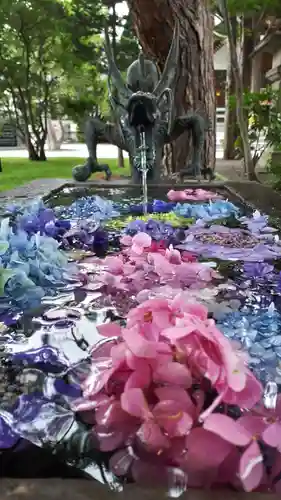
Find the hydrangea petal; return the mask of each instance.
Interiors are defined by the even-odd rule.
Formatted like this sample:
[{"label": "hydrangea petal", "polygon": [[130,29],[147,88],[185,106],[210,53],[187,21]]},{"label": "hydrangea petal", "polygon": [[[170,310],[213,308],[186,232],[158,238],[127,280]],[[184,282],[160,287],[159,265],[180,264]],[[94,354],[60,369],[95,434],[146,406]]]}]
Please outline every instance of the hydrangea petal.
[{"label": "hydrangea petal", "polygon": [[246,430],[240,424],[229,417],[225,415],[216,413],[218,414],[212,414],[206,418],[203,425],[204,429],[214,433],[219,436],[226,441],[237,446],[244,446],[248,445],[251,439],[251,434]]},{"label": "hydrangea petal", "polygon": [[252,441],[248,448],[244,452],[240,460],[239,475],[245,491],[250,492],[254,490],[258,487],[261,482],[264,473],[263,458],[259,447],[256,441]]}]

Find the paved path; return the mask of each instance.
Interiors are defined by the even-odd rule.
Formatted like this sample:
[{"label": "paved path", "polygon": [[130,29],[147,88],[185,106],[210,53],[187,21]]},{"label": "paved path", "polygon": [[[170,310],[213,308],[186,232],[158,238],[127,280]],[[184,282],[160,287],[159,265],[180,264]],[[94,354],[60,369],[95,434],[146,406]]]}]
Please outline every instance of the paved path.
[{"label": "paved path", "polygon": [[[88,155],[87,149],[85,144],[77,143],[71,143],[69,144],[63,144],[60,150],[52,151],[46,149],[46,153],[47,157],[51,158],[58,157],[71,157],[86,158]],[[0,158],[28,158],[27,149],[18,148],[0,148]],[[97,152],[97,157],[103,159],[103,158],[112,159],[117,158],[117,147],[110,145],[107,144],[103,145],[98,145]],[[223,151],[221,143],[219,145],[217,142],[217,158],[222,158]],[[128,153],[124,152],[124,157],[128,157]]]},{"label": "paved path", "polygon": [[[60,150],[56,151],[50,151],[46,148],[46,153],[48,158],[57,157],[72,157],[87,158],[88,154],[87,149],[85,144],[81,143],[66,143],[62,145]],[[98,145],[97,152],[97,157],[103,159],[103,158],[112,159],[117,158],[117,147],[107,144],[102,145]],[[0,148],[0,158],[10,158],[8,157],[26,158],[28,157],[27,150],[22,148]],[[216,138],[217,146],[217,158],[222,158],[223,150],[223,126],[219,125],[217,128],[217,134]],[[127,157],[127,153],[124,152],[124,156]]]}]

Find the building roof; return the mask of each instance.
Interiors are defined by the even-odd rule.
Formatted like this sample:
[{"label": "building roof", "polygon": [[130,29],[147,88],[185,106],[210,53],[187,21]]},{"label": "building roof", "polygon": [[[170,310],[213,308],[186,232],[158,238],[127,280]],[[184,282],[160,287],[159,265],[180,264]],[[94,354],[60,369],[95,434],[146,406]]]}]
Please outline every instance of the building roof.
[{"label": "building roof", "polygon": [[280,50],[281,46],[281,30],[279,29],[278,29],[274,31],[270,31],[260,40],[251,54],[251,57],[255,57],[258,53],[263,52],[267,52],[273,54],[279,50]]},{"label": "building roof", "polygon": [[215,39],[214,42],[214,52],[216,52],[225,44],[225,40],[223,39]]}]

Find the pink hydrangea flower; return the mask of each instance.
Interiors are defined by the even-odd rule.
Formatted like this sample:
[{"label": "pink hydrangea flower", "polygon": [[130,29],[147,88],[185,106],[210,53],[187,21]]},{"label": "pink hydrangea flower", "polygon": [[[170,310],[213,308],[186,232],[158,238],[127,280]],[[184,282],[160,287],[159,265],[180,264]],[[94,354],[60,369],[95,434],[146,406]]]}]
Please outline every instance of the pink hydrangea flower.
[{"label": "pink hydrangea flower", "polygon": [[214,433],[219,436],[225,441],[233,445],[244,449],[239,461],[239,478],[243,486],[246,491],[253,491],[259,486],[262,481],[265,471],[263,461],[263,456],[258,441],[266,433],[268,426],[266,420],[259,416],[247,415],[241,417],[236,421],[225,415],[219,414],[213,414],[208,417],[204,423],[204,429]]},{"label": "pink hydrangea flower", "polygon": [[213,193],[213,192],[201,189],[187,189],[180,191],[170,190],[167,194],[167,196],[169,200],[174,202],[179,201],[207,201],[215,199],[219,199],[220,197],[217,193]]},{"label": "pink hydrangea flower", "polygon": [[[173,298],[156,298],[147,300],[129,312],[125,328],[113,322],[100,325],[97,331],[109,341],[91,352],[92,360],[91,372],[82,384],[84,398],[76,402],[75,410],[80,412],[85,421],[93,426],[93,431],[102,451],[113,452],[110,462],[110,467],[114,473],[121,476],[130,473],[136,481],[157,480],[171,481],[178,477],[195,487],[220,485],[224,474],[229,484],[247,491],[253,491],[270,482],[270,478],[265,479],[263,454],[258,443],[260,440],[278,448],[273,442],[279,430],[279,408],[274,424],[262,414],[248,413],[236,421],[226,414],[215,413],[220,403],[233,404],[248,410],[260,400],[263,388],[247,368],[246,358],[217,328],[213,320],[209,320],[207,310],[203,305],[187,300],[187,295],[181,293]],[[119,260],[108,260],[106,264],[119,273]],[[210,391],[216,395],[208,403]]]}]

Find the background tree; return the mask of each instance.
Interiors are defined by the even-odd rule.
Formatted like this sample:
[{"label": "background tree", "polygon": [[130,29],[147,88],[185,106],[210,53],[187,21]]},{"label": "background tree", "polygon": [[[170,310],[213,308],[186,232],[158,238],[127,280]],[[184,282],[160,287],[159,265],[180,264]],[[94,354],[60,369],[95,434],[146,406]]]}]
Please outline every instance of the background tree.
[{"label": "background tree", "polygon": [[232,68],[235,85],[236,111],[243,151],[245,172],[249,180],[257,180],[254,163],[252,158],[250,141],[248,135],[248,121],[246,115],[245,117],[244,109],[243,82],[242,73],[237,52],[237,48],[235,44],[235,34],[232,29],[230,9],[229,7],[228,0],[219,0],[219,8],[224,21],[229,45],[229,55]]},{"label": "background tree", "polygon": [[[128,0],[128,3],[138,38],[146,55],[153,58],[162,70],[167,56],[172,38],[174,23],[177,18],[180,22],[180,34],[181,56],[178,63],[178,75],[175,99],[176,111],[178,115],[186,112],[199,111],[208,118],[210,126],[206,136],[203,159],[203,164],[214,169],[215,161],[215,103],[213,53],[213,17],[207,0],[194,0],[190,2],[183,0]],[[179,171],[189,162],[191,148],[189,137],[185,134],[175,142],[172,153],[166,156],[164,160],[166,169],[169,173],[174,170]]]},{"label": "background tree", "polygon": [[[138,45],[131,31],[129,36],[129,31],[131,27],[131,19],[129,15],[125,16],[118,16],[118,5],[122,4],[123,0],[103,0],[108,9],[108,16],[107,23],[109,34],[111,38],[112,52],[117,65],[121,72],[125,72],[128,67],[138,54]],[[118,147],[118,165],[120,168],[124,168],[124,162],[123,151]],[[120,30],[122,34],[120,37]]]},{"label": "background tree", "polygon": [[[242,75],[243,89],[247,92],[251,90],[259,92],[261,88],[256,88],[253,81],[252,53],[261,36],[265,33],[268,27],[268,19],[274,17],[281,15],[281,5],[279,0],[228,0],[227,5],[230,17],[231,28],[233,35],[233,41],[240,55],[239,60],[239,64]],[[235,110],[231,107],[229,98],[235,93],[235,83],[231,60],[227,71],[226,88],[226,113],[224,143],[224,159],[233,159],[236,155],[234,144],[236,139],[239,134]],[[226,35],[226,25],[222,18],[221,24],[215,28],[222,34]],[[218,14],[216,7],[215,9],[216,14]]]},{"label": "background tree", "polygon": [[[118,15],[118,6],[121,0],[112,0],[94,1],[85,3],[84,0],[76,0],[71,4],[69,25],[74,46],[74,50],[76,70],[63,81],[60,96],[61,111],[78,124],[79,128],[83,133],[84,124],[87,118],[98,111],[108,119],[112,119],[111,112],[108,102],[108,95],[106,82],[107,74],[107,62],[104,56],[102,34],[106,23],[108,28],[116,61],[121,72],[125,71],[138,54],[138,43],[132,33],[130,15]],[[122,150],[118,150],[118,162],[120,167],[124,166],[123,154]]]},{"label": "background tree", "polygon": [[106,81],[100,75],[96,67],[88,63],[79,61],[73,68],[71,75],[66,74],[60,81],[57,95],[57,99],[52,114],[53,118],[63,117],[67,117],[77,124],[79,133],[83,134],[84,124],[88,117],[98,113],[109,118],[110,112],[107,97]]},{"label": "background tree", "polygon": [[17,0],[12,3],[2,0],[1,5],[0,34],[0,72],[2,76],[0,83],[0,88],[2,103],[2,109],[11,122],[15,124],[28,149],[30,160],[46,160],[44,149],[47,133],[47,125],[48,111],[61,71],[60,61],[66,49],[67,41],[61,33],[63,14],[62,6],[52,0],[30,0],[26,2],[22,0]]},{"label": "background tree", "polygon": [[[0,106],[3,117],[16,126],[17,131],[26,145],[31,160],[46,160],[44,148],[47,136],[49,117],[57,118],[63,114],[61,97],[68,81],[68,90],[77,88],[79,70],[82,99],[84,106],[86,92],[92,92],[96,100],[100,98],[100,87],[105,88],[101,84],[95,67],[100,61],[102,54],[102,46],[100,37],[106,14],[101,3],[97,0],[90,5],[85,0],[74,0],[69,3],[56,0],[15,0],[11,3],[6,0],[1,0],[0,39]],[[89,86],[90,72],[94,79],[91,90]],[[93,70],[88,67],[92,64]]]}]

